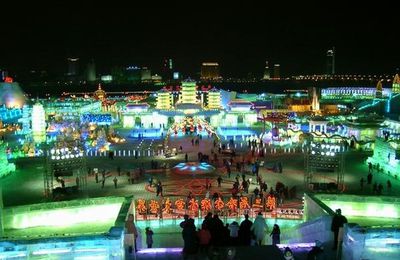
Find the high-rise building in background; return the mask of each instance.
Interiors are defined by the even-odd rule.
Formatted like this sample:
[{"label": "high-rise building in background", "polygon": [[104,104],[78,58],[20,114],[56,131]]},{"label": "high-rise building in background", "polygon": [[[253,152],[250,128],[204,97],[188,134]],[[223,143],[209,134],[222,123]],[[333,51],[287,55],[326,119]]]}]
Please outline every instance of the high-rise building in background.
[{"label": "high-rise building in background", "polygon": [[167,80],[171,80],[173,77],[173,71],[174,65],[173,67],[173,62],[172,58],[165,58],[163,59],[162,70],[161,75],[163,79]]},{"label": "high-rise building in background", "polygon": [[266,64],[263,77],[263,80],[269,80],[270,78],[270,70],[268,61],[266,61]]},{"label": "high-rise building in background", "polygon": [[397,94],[400,93],[400,79],[399,74],[396,74],[393,80],[392,85],[392,92],[393,94]]},{"label": "high-rise building in background", "polygon": [[201,79],[204,80],[217,80],[221,78],[220,74],[219,73],[219,64],[216,62],[203,62],[201,68]]},{"label": "high-rise building in background", "polygon": [[151,71],[150,69],[146,67],[142,67],[141,72],[141,81],[144,82],[150,82],[152,79],[151,75]]},{"label": "high-rise building in background", "polygon": [[273,79],[278,80],[280,79],[280,64],[274,64],[273,77]]},{"label": "high-rise building in background", "polygon": [[68,64],[68,69],[67,76],[77,76],[79,71],[78,72],[79,67],[78,66],[79,58],[67,58]]},{"label": "high-rise building in background", "polygon": [[96,69],[95,64],[93,59],[92,61],[91,61],[87,64],[86,73],[86,79],[88,82],[92,82],[96,81]]},{"label": "high-rise building in background", "polygon": [[142,79],[141,68],[137,66],[129,66],[125,68],[125,73],[127,82],[130,83],[137,83],[141,82]]},{"label": "high-rise building in background", "polygon": [[335,73],[335,47],[331,48],[333,49],[328,50],[326,56],[327,60],[326,65],[326,74],[329,75],[334,75]]}]

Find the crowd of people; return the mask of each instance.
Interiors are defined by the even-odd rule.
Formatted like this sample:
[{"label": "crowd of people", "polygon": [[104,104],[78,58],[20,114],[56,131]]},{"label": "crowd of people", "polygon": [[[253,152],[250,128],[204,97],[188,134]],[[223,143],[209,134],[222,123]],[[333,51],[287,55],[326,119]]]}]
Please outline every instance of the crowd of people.
[{"label": "crowd of people", "polygon": [[[240,224],[235,221],[229,224],[224,225],[223,221],[219,217],[217,213],[213,215],[210,211],[204,218],[200,229],[196,230],[194,219],[190,218],[189,215],[184,215],[184,220],[179,224],[182,229],[182,236],[184,243],[183,253],[187,254],[206,253],[212,248],[216,248],[226,246],[241,246],[262,245],[265,237],[268,233],[269,230],[266,221],[261,212],[259,212],[254,221],[249,220],[249,216],[246,214],[244,219]],[[280,229],[276,223],[269,235],[272,237],[272,244],[275,245],[280,243]]]},{"label": "crowd of people", "polygon": [[[360,183],[360,187],[361,191],[365,191],[364,190],[365,183],[366,181],[368,186],[372,185],[372,191],[374,195],[382,195],[383,193],[384,185],[381,183],[378,184],[377,181],[373,181],[373,170],[376,169],[378,174],[380,171],[380,167],[379,162],[377,165],[373,165],[370,161],[368,164],[368,174],[366,180],[362,177],[361,176]],[[386,185],[387,192],[389,195],[391,194],[392,184],[390,180],[387,180]]]}]

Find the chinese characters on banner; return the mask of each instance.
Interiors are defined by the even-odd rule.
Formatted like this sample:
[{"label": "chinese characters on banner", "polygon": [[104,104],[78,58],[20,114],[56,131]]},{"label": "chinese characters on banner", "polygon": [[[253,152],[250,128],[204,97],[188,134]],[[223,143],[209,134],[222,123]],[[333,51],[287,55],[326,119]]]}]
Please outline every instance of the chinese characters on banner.
[{"label": "chinese characters on banner", "polygon": [[198,201],[194,199],[191,199],[188,204],[188,208],[189,210],[195,212],[196,214],[199,208]]},{"label": "chinese characters on banner", "polygon": [[262,199],[258,197],[256,199],[255,197],[252,207],[254,208],[261,209],[263,208]]},{"label": "chinese characters on banner", "polygon": [[248,210],[261,211],[266,210],[275,212],[277,207],[277,202],[275,197],[270,195],[266,198],[264,203],[263,198],[255,197],[252,201],[247,197],[244,196],[239,198],[232,197],[225,201],[221,198],[217,198],[213,203],[210,199],[206,198],[199,200],[193,198],[186,202],[183,198],[177,199],[173,201],[169,198],[165,198],[161,202],[153,199],[147,201],[143,199],[136,199],[136,213],[139,215],[145,215],[150,214],[162,217],[162,214],[172,214],[178,211],[182,212],[183,211],[187,214],[194,214],[196,217],[200,208],[203,213],[215,211],[220,212],[226,209],[230,215],[238,214],[241,211],[250,211]]},{"label": "chinese characters on banner", "polygon": [[211,210],[212,206],[211,204],[211,200],[206,198],[206,199],[201,200],[201,210],[203,211],[207,211],[207,212]]},{"label": "chinese characters on banner", "polygon": [[271,210],[271,211],[276,209],[276,199],[275,197],[270,195],[271,196],[268,196],[266,203],[266,208],[270,210]]},{"label": "chinese characters on banner", "polygon": [[250,207],[249,202],[247,197],[240,197],[239,207],[241,210],[250,209]]},{"label": "chinese characters on banner", "polygon": [[183,199],[179,199],[175,201],[175,208],[178,210],[185,210],[185,201]]},{"label": "chinese characters on banner", "polygon": [[223,200],[221,198],[217,198],[219,199],[215,200],[214,204],[214,208],[219,211],[221,211],[224,207],[225,206]]},{"label": "chinese characters on banner", "polygon": [[238,206],[238,200],[234,198],[231,197],[227,203],[226,204],[226,205],[230,211],[232,213],[233,213],[237,212]]},{"label": "chinese characters on banner", "polygon": [[137,205],[136,207],[139,214],[146,214],[147,212],[146,201],[143,199],[138,199],[137,201]]},{"label": "chinese characters on banner", "polygon": [[168,214],[172,213],[172,207],[171,209],[172,204],[169,198],[166,198],[165,203],[164,201],[163,211],[162,209],[163,213]]},{"label": "chinese characters on banner", "polygon": [[159,203],[155,200],[151,200],[149,206],[149,211],[151,214],[155,214],[157,215],[159,211],[160,205],[159,207]]}]

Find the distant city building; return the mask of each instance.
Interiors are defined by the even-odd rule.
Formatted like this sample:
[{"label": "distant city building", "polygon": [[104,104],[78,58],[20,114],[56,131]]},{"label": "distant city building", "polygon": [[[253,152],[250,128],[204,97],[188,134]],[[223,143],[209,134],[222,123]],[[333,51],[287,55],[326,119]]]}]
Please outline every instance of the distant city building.
[{"label": "distant city building", "polygon": [[128,66],[125,71],[126,75],[126,80],[130,83],[136,83],[141,82],[142,79],[141,74],[141,68],[137,66]]},{"label": "distant city building", "polygon": [[150,82],[152,80],[151,71],[151,70],[146,67],[142,67],[141,72],[141,81],[144,82]]},{"label": "distant city building", "polygon": [[279,80],[280,78],[280,64],[274,64],[273,79],[275,79]]},{"label": "distant city building", "polygon": [[67,58],[68,64],[68,69],[67,76],[76,76],[78,75],[78,71],[79,67],[78,66],[79,58]]},{"label": "distant city building", "polygon": [[399,74],[396,74],[393,80],[392,85],[392,93],[395,94],[400,93],[400,79]]},{"label": "distant city building", "polygon": [[327,75],[334,75],[335,73],[335,47],[333,47],[333,48],[327,51],[327,55],[326,56],[327,60],[326,67],[327,71],[326,72]]},{"label": "distant city building", "polygon": [[101,81],[108,83],[108,82],[112,82],[113,80],[113,79],[112,75],[102,75],[100,79],[101,79]]},{"label": "distant city building", "polygon": [[382,95],[383,89],[382,80],[379,80],[376,87],[376,93],[375,97],[377,98],[381,98],[384,96]]},{"label": "distant city building", "polygon": [[161,82],[163,78],[161,78],[163,77],[157,74],[151,76],[151,81],[154,82]]},{"label": "distant city building", "polygon": [[161,75],[165,80],[169,80],[172,79],[173,75],[173,62],[172,58],[165,58],[163,61],[162,67],[162,71]]},{"label": "distant city building", "polygon": [[217,80],[221,78],[219,72],[219,64],[216,62],[203,62],[201,68],[201,79],[204,80]]},{"label": "distant city building", "polygon": [[266,61],[266,64],[263,77],[263,80],[269,80],[270,78],[270,70],[268,61]]},{"label": "distant city building", "polygon": [[86,73],[86,79],[89,83],[90,82],[96,81],[96,69],[94,61],[93,60],[87,64]]}]

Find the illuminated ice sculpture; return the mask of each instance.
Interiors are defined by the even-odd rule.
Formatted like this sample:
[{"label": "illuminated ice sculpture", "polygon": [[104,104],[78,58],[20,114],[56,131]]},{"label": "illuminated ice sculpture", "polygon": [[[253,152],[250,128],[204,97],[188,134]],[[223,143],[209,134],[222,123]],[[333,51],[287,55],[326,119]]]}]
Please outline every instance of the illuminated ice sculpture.
[{"label": "illuminated ice sculpture", "polygon": [[34,104],[32,110],[32,116],[31,114],[32,120],[31,119],[32,125],[32,130],[33,138],[36,143],[41,143],[45,141],[46,139],[46,128],[45,115],[45,111],[42,104],[38,103]]},{"label": "illuminated ice sculpture", "polygon": [[181,103],[185,103],[194,104],[198,103],[197,99],[197,95],[196,91],[197,87],[196,86],[196,82],[189,79],[182,82],[181,99],[180,98]]},{"label": "illuminated ice sculpture", "polygon": [[9,174],[14,171],[15,171],[15,164],[11,163],[9,163],[7,158],[6,151],[6,146],[0,140],[0,178]]},{"label": "illuminated ice sculpture", "polygon": [[208,92],[208,108],[211,109],[220,109],[221,107],[221,96],[220,91],[214,88]]}]

